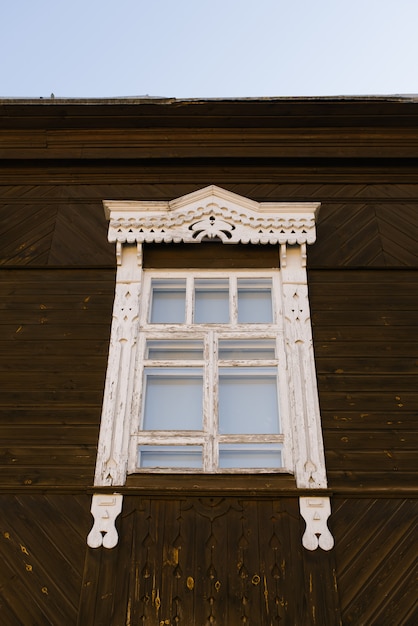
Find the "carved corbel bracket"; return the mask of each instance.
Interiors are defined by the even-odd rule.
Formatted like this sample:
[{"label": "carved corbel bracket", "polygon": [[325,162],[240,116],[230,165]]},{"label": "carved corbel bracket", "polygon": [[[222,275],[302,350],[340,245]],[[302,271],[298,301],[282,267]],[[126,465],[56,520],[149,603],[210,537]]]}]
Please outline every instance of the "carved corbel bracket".
[{"label": "carved corbel bracket", "polygon": [[302,538],[302,543],[305,548],[311,551],[315,550],[319,547],[326,551],[331,550],[334,545],[334,540],[327,526],[327,521],[331,513],[330,501],[329,497],[300,497],[300,513],[306,523],[306,529]]},{"label": "carved corbel bracket", "polygon": [[92,499],[91,512],[94,518],[94,524],[87,538],[87,544],[92,548],[96,548],[102,546],[106,548],[114,548],[118,542],[118,534],[115,525],[115,521],[122,509],[123,496],[120,494],[93,494]]}]

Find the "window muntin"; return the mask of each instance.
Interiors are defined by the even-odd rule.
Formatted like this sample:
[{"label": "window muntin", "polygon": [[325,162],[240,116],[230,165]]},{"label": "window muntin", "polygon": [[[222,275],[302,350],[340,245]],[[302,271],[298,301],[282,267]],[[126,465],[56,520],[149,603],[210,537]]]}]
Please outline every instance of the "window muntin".
[{"label": "window muntin", "polygon": [[[140,346],[137,369],[142,384],[137,405],[137,416],[131,434],[130,472],[153,471],[186,471],[223,472],[284,470],[282,450],[284,438],[281,417],[285,385],[279,374],[279,362],[283,363],[284,352],[279,303],[279,272],[168,272],[144,271],[143,302],[148,304],[142,308],[140,327]],[[176,311],[175,315],[170,314],[170,306]]]}]

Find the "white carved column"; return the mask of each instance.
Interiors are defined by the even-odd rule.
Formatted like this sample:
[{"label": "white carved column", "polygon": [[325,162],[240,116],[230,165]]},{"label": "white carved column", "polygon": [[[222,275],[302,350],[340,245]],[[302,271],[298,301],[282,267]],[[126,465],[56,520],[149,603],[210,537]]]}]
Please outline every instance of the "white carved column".
[{"label": "white carved column", "polygon": [[[118,243],[116,248],[117,264],[115,295],[109,349],[108,365],[105,385],[95,478],[95,486],[120,486],[125,483],[129,441],[128,440],[130,413],[130,406],[133,390],[133,380],[131,375],[135,362],[138,334],[138,325],[142,272],[142,244],[124,245]],[[114,521],[121,511],[123,495],[116,494],[93,494],[91,510],[95,522],[87,540],[88,545],[95,548],[102,545],[108,549],[117,545],[118,537]]]},{"label": "white carved column", "polygon": [[281,271],[285,330],[284,334],[288,364],[288,377],[290,392],[290,415],[292,419],[293,442],[295,451],[294,464],[297,486],[301,488],[327,488],[318,397],[309,305],[304,245],[294,245],[292,246],[281,246]]},{"label": "white carved column", "polygon": [[[285,331],[285,340],[288,370],[290,413],[292,424],[294,467],[296,482],[299,488],[325,489],[327,485],[317,384],[308,292],[306,266],[306,244],[281,246],[280,255]],[[321,497],[300,497],[300,512],[306,523],[306,529],[302,539],[303,546],[310,551],[319,548],[330,550],[335,542],[326,524],[331,511],[329,496]]]},{"label": "white carved column", "polygon": [[142,271],[142,254],[141,245],[118,245],[118,263],[116,279],[115,297],[109,351],[108,366],[105,385],[98,454],[95,478],[95,485],[106,486],[124,485],[125,481],[129,442],[128,438],[129,430],[126,426],[130,418],[129,411],[133,390],[133,379],[131,373],[134,368],[138,336],[138,324]]}]

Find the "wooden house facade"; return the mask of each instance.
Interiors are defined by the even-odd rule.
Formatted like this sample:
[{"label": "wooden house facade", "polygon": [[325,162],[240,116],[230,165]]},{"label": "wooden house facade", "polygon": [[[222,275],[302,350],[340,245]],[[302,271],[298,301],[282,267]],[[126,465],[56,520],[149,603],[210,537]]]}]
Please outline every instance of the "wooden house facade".
[{"label": "wooden house facade", "polygon": [[[6,626],[235,626],[239,624],[307,626],[412,626],[418,623],[418,465],[418,99],[390,98],[219,100],[122,99],[118,100],[4,100],[0,102],[0,561],[0,622]],[[320,203],[315,242],[307,250],[307,276],[323,441],[331,512],[328,524],[334,540],[334,548],[309,550],[301,544],[305,525],[298,502],[309,490],[298,488],[291,473],[143,473],[130,475],[123,486],[96,488],[94,480],[115,290],[115,245],[108,243],[103,201],[167,202],[212,185],[259,203]],[[235,249],[215,243],[202,248],[200,264],[227,269],[272,267],[276,246],[242,244]],[[115,548],[88,547],[86,539],[94,522],[90,510],[94,492],[111,497],[115,491],[123,495],[122,511],[115,521],[119,539]],[[188,244],[149,244],[143,244],[144,267],[186,269],[197,265]]]}]

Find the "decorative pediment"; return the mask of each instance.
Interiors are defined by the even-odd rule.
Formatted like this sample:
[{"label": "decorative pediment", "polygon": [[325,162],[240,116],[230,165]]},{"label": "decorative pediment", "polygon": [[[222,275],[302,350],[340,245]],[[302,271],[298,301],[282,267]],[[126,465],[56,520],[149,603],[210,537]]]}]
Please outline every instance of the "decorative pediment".
[{"label": "decorative pediment", "polygon": [[210,186],[169,202],[123,201],[104,201],[105,212],[109,222],[109,241],[121,243],[181,243],[198,243],[202,241],[215,239],[230,244],[242,243],[247,244],[311,244],[316,240],[315,216],[319,208],[319,203],[279,203],[273,202],[259,203],[215,186]]}]

